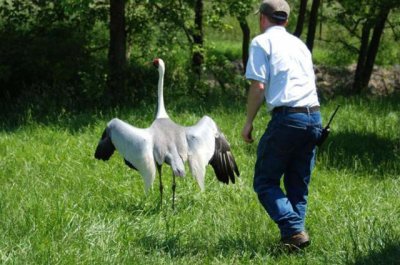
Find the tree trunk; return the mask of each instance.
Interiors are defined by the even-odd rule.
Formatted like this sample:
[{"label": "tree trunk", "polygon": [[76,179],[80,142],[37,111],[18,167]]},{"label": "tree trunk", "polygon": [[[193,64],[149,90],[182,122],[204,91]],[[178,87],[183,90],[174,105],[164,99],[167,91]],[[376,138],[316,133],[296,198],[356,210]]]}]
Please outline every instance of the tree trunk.
[{"label": "tree trunk", "polygon": [[195,7],[195,23],[194,27],[193,42],[194,40],[193,46],[192,65],[194,73],[198,75],[199,78],[201,74],[201,68],[204,60],[203,49],[203,42],[204,44],[203,35],[203,0],[196,0]]},{"label": "tree trunk", "polygon": [[[383,33],[385,24],[387,19],[390,12],[390,7],[382,7],[373,25],[368,23],[364,24],[362,35],[359,55],[353,86],[353,93],[359,93],[367,89],[372,73],[374,64],[379,47],[381,37]],[[370,42],[369,40],[369,36],[373,26],[373,32]]]},{"label": "tree trunk", "polygon": [[365,64],[367,56],[370,33],[372,27],[371,23],[370,23],[365,22],[362,29],[361,42],[359,52],[357,65],[354,78],[353,87],[353,93],[358,93],[362,90],[361,79],[362,81],[363,72],[365,68]]},{"label": "tree trunk", "polygon": [[108,53],[109,67],[109,75],[108,79],[109,99],[113,104],[117,103],[118,98],[120,98],[125,91],[125,80],[126,58],[126,42],[125,19],[125,0],[110,0],[110,40]]},{"label": "tree trunk", "polygon": [[240,17],[242,18],[238,18],[239,22],[242,32],[242,56],[243,70],[244,74],[246,72],[246,68],[249,55],[250,34],[250,28],[245,17]]},{"label": "tree trunk", "polygon": [[307,37],[306,44],[310,51],[312,52],[313,47],[314,43],[316,29],[318,21],[318,11],[320,3],[320,0],[313,0],[311,9],[309,23],[308,28],[308,32]]},{"label": "tree trunk", "polygon": [[296,28],[293,34],[294,35],[298,37],[300,37],[302,33],[304,25],[306,12],[307,8],[307,4],[308,0],[301,0],[300,3],[299,13],[297,21]]},{"label": "tree trunk", "polygon": [[367,58],[366,58],[364,74],[362,75],[362,79],[361,83],[362,89],[367,88],[371,77],[373,68],[378,51],[381,37],[383,33],[385,24],[387,19],[390,12],[390,8],[386,7],[383,7],[378,16],[376,23],[374,27],[373,34],[371,38],[371,41],[368,50]]}]

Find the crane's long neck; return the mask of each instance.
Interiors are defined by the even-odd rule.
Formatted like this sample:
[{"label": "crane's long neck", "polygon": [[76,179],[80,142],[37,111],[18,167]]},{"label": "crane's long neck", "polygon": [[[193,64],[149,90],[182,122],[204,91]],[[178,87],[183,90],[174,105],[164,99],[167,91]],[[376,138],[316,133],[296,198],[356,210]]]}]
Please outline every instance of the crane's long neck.
[{"label": "crane's long neck", "polygon": [[164,103],[163,91],[164,75],[164,70],[161,66],[159,70],[158,90],[158,97],[157,110],[156,119],[163,118],[169,118],[169,117],[166,111]]}]

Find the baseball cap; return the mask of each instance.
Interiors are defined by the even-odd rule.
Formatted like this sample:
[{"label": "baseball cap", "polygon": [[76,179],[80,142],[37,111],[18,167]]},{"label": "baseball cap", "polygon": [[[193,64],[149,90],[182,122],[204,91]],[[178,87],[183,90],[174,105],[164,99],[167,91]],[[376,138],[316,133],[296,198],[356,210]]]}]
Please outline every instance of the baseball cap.
[{"label": "baseball cap", "polygon": [[280,21],[284,21],[288,19],[290,12],[290,7],[288,3],[284,0],[263,0],[260,5],[259,10],[255,13],[261,13],[269,17],[271,17],[275,19]]}]

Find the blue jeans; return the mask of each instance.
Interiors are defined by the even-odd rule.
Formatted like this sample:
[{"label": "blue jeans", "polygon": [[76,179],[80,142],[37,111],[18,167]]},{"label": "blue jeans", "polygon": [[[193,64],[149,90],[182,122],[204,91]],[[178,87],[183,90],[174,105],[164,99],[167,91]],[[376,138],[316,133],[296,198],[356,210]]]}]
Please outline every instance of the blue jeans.
[{"label": "blue jeans", "polygon": [[[258,145],[254,179],[254,188],[262,205],[270,216],[278,226],[281,232],[281,237],[284,238],[305,230],[305,217],[307,204],[308,188],[313,167],[315,162],[316,142],[321,135],[322,128],[320,112],[306,113],[291,113],[284,111],[283,112],[273,113],[267,128]],[[280,181],[283,175],[283,182],[286,193],[280,188]]]}]

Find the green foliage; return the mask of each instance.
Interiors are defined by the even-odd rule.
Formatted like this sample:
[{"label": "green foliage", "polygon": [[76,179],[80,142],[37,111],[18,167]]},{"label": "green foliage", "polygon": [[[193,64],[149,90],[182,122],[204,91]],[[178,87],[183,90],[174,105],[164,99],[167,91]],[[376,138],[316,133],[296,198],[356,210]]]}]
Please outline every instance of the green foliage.
[{"label": "green foliage", "polygon": [[89,6],[89,1],[82,1],[71,3],[67,1],[39,1],[35,2],[19,1],[1,1],[0,6],[0,12],[2,16],[2,21],[0,29],[0,68],[4,71],[0,74],[1,100],[30,99],[34,102],[52,100],[55,104],[71,102],[88,98],[97,92],[87,92],[92,88],[86,89],[84,85],[93,84],[95,78],[102,75],[101,62],[95,62],[90,51],[94,45],[89,38],[94,36],[91,32],[95,19],[101,12],[94,6]]},{"label": "green foliage", "polygon": [[[279,231],[260,205],[252,187],[256,144],[246,145],[240,138],[245,102],[229,100],[215,103],[211,100],[204,102],[188,99],[183,108],[174,102],[177,97],[172,94],[165,99],[170,115],[176,122],[186,125],[193,124],[206,114],[215,119],[230,142],[242,173],[236,184],[227,186],[217,182],[211,167],[207,168],[206,191],[202,194],[191,176],[177,179],[176,212],[171,209],[171,170],[164,166],[164,200],[161,208],[157,181],[148,195],[144,195],[143,182],[139,174],[125,166],[121,157],[117,153],[107,163],[93,159],[94,150],[108,119],[119,117],[139,127],[148,127],[153,118],[155,103],[124,108],[72,114],[67,112],[38,116],[28,112],[19,119],[20,123],[16,125],[8,118],[0,118],[0,184],[0,263],[5,264],[394,264],[400,259],[399,196],[400,135],[398,129],[400,122],[399,99],[337,98],[323,105],[322,112],[325,121],[338,103],[342,106],[333,123],[331,135],[318,153],[316,168],[311,181],[307,220],[306,224],[312,240],[311,246],[304,251],[292,254],[285,251],[279,243]],[[260,139],[269,118],[260,114],[255,123],[254,137]]]},{"label": "green foliage", "polygon": [[157,39],[158,34],[158,30],[153,20],[154,19],[151,7],[147,4],[142,1],[138,0],[128,1],[126,8],[126,18],[127,34],[129,51],[130,57],[137,59],[150,58],[155,55],[153,55],[154,49],[156,46],[155,42]]},{"label": "green foliage", "polygon": [[[385,6],[389,6],[392,11],[389,16],[385,33],[382,39],[376,61],[377,65],[392,65],[397,63],[399,56],[397,51],[398,43],[396,39],[399,30],[398,15],[400,5],[398,1],[389,0],[381,1],[372,0],[352,1],[337,1],[329,0],[326,5],[323,18],[326,30],[324,38],[327,42],[320,45],[320,49],[326,49],[339,54],[339,60],[337,60],[340,65],[347,63],[346,57],[356,62],[360,47],[360,43],[362,27],[368,24],[373,26],[379,14],[380,9]],[[329,60],[327,63],[330,64]]]},{"label": "green foliage", "polygon": [[397,65],[399,64],[400,56],[400,51],[398,48],[399,42],[400,44],[400,39],[394,42],[394,33],[389,31],[382,37],[382,39],[380,45],[379,52],[376,59],[376,64],[379,65],[388,66]]},{"label": "green foliage", "polygon": [[[157,0],[149,1],[149,7],[153,8],[154,14],[153,18],[158,25],[159,29],[159,33],[157,45],[166,45],[172,42],[178,42],[184,47],[189,47],[193,44],[194,20],[194,14],[193,9],[194,1],[179,1],[171,0],[165,1]],[[170,33],[174,31],[174,35]]]},{"label": "green foliage", "polygon": [[238,47],[237,43],[229,43],[227,42],[223,43],[215,42],[212,46],[207,48],[208,51],[206,55],[206,71],[209,75],[209,86],[215,90],[220,90],[222,94],[226,94],[232,97],[237,97],[242,98],[244,95],[246,84],[243,74],[243,68],[241,65],[240,55],[241,51],[240,47]]},{"label": "green foliage", "polygon": [[[5,103],[0,108],[14,108],[20,105],[41,105],[44,109],[49,105],[59,106],[59,108],[76,109],[102,105],[106,100],[105,89],[108,70],[107,56],[109,40],[108,25],[109,2],[105,0],[54,0],[46,1],[0,0],[0,100]],[[128,43],[127,95],[122,96],[128,105],[152,98],[155,83],[154,70],[146,65],[156,57],[162,57],[167,63],[167,81],[174,89],[174,93],[189,94],[193,87],[204,99],[210,91],[218,90],[221,94],[226,89],[237,90],[240,96],[243,92],[243,78],[238,66],[241,56],[242,34],[237,20],[247,18],[251,29],[251,36],[258,34],[258,18],[253,13],[260,1],[247,0],[239,1],[204,1],[205,44],[200,50],[205,53],[204,75],[201,80],[197,80],[190,71],[191,54],[198,48],[193,44],[194,22],[193,1],[161,0],[142,1],[138,0],[129,0],[126,5],[126,28]],[[314,58],[317,64],[337,65],[341,66],[356,62],[359,43],[360,25],[369,19],[369,14],[374,11],[371,6],[379,1],[366,0],[360,1],[324,1],[322,16],[322,33],[314,51]],[[377,64],[388,65],[398,64],[400,54],[398,47],[399,35],[399,9],[394,8],[390,15],[377,59]],[[292,11],[288,31],[292,31],[295,25],[298,1],[290,1]],[[384,0],[384,4],[390,4],[398,7],[398,1]],[[348,31],[354,26],[354,31]]]},{"label": "green foliage", "polygon": [[336,50],[333,44],[328,44],[322,47],[317,45],[313,50],[313,62],[318,65],[334,66],[338,66],[345,67],[351,64],[355,63],[357,58],[356,55],[347,49]]},{"label": "green foliage", "polygon": [[236,18],[244,18],[248,15],[254,11],[254,6],[259,5],[259,1],[250,0],[234,1],[230,0],[228,1],[218,0],[216,1],[211,1],[211,6],[207,21],[211,25],[216,28],[219,28],[221,25],[224,17],[230,16]]}]

